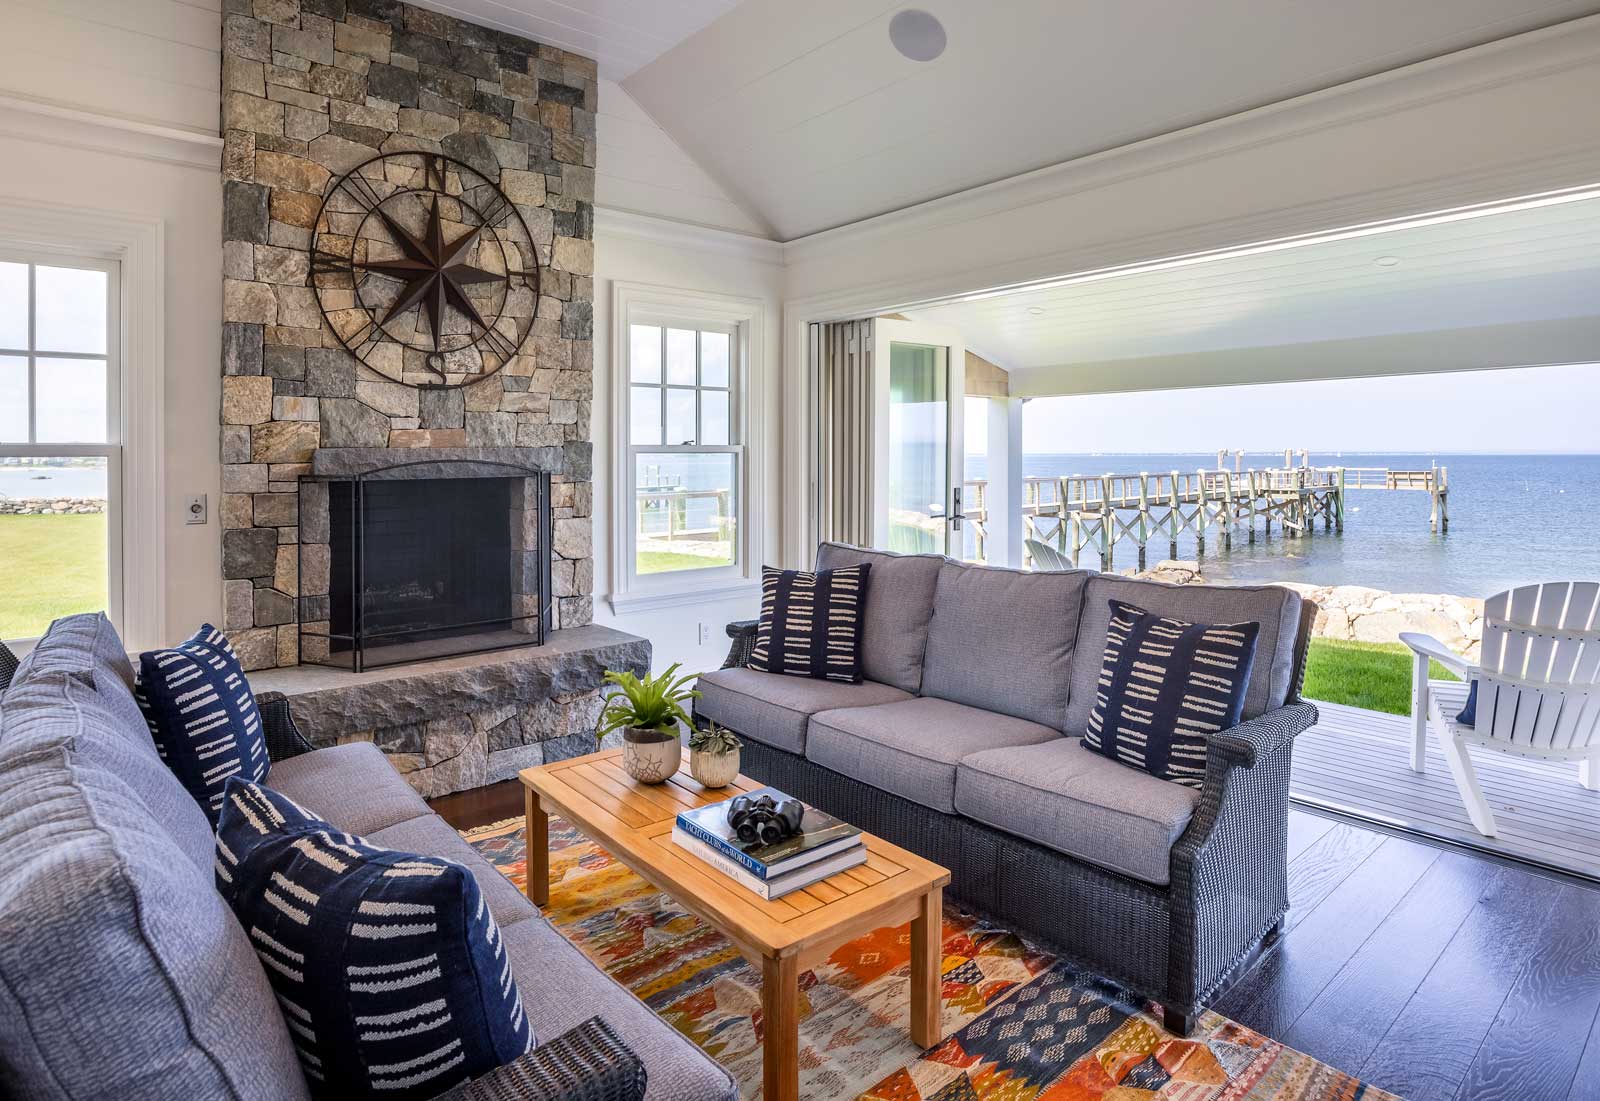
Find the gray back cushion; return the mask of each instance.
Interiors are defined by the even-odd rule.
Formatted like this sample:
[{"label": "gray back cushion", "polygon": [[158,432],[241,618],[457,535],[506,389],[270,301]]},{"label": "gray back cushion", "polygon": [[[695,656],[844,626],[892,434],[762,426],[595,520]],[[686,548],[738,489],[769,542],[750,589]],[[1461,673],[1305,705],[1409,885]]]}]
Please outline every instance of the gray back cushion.
[{"label": "gray back cushion", "polygon": [[1109,602],[1114,599],[1130,603],[1152,613],[1202,624],[1256,622],[1260,625],[1255,656],[1241,714],[1245,721],[1284,705],[1293,679],[1296,639],[1302,600],[1297,592],[1277,586],[1176,585],[1099,574],[1089,582],[1081,626],[1079,654],[1073,665],[1066,728],[1069,735],[1082,736],[1094,703],[1110,615]]},{"label": "gray back cushion", "polygon": [[0,1095],[52,1099],[108,1097],[137,1101],[184,1097],[260,1101],[307,1098],[306,1086],[275,999],[243,930],[213,886],[212,873],[186,857],[140,795],[113,769],[77,749],[97,692],[78,675],[38,672],[8,690],[0,716],[0,1017],[11,1023],[0,1031]]},{"label": "gray back cushion", "polygon": [[821,543],[815,568],[822,570],[867,563],[871,564],[864,615],[862,645],[862,666],[865,679],[885,684],[916,694],[923,679],[923,664],[938,577],[946,559],[937,555],[902,555],[863,549],[836,543]]},{"label": "gray back cushion", "polygon": [[1035,722],[1061,731],[1064,727],[1069,693],[1069,669],[1078,639],[1084,589],[1093,571],[1031,572],[945,562],[939,574],[927,648],[921,693]]}]

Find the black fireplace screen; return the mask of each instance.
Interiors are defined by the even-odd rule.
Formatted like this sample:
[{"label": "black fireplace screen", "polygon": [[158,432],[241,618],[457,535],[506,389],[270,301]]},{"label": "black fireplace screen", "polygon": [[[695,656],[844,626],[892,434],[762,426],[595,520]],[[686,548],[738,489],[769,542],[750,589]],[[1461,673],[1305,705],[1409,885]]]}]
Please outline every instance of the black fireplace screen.
[{"label": "black fireplace screen", "polygon": [[543,472],[479,461],[418,461],[345,478],[307,477],[301,483],[300,622],[302,660],[355,669],[543,643],[550,629],[550,476]]}]

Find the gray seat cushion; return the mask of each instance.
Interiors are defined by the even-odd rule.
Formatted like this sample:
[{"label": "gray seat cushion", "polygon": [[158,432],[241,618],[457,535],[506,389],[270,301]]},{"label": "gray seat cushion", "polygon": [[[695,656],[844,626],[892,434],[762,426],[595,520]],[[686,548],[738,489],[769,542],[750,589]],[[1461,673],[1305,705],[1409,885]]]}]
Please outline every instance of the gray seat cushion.
[{"label": "gray seat cushion", "polygon": [[1096,574],[1088,583],[1079,635],[1081,643],[1071,671],[1071,689],[1067,708],[1066,733],[1080,737],[1085,731],[1094,704],[1110,616],[1109,602],[1115,598],[1156,614],[1204,624],[1257,622],[1260,626],[1254,659],[1244,701],[1242,720],[1249,720],[1284,705],[1294,676],[1296,638],[1302,601],[1298,592],[1277,586],[1176,585]]},{"label": "gray seat cushion", "polygon": [[701,676],[696,686],[702,696],[694,703],[697,714],[763,744],[799,755],[805,753],[807,721],[815,713],[841,708],[872,706],[911,698],[906,691],[869,680],[856,685],[736,668],[719,670]]},{"label": "gray seat cushion", "polygon": [[943,813],[954,813],[957,764],[969,754],[999,747],[1019,747],[1062,739],[1058,729],[935,698],[926,697],[873,707],[825,712],[812,717],[805,754],[812,762]]},{"label": "gray seat cushion", "polygon": [[307,1088],[272,991],[242,928],[213,886],[214,872],[190,860],[140,795],[112,768],[77,750],[79,728],[95,690],[76,676],[51,672],[8,690],[0,724],[0,1021],[0,1096],[49,1099],[96,1098],[155,1101],[178,1097],[271,1101],[306,1098]]},{"label": "gray seat cushion", "polygon": [[739,1088],[728,1072],[628,991],[598,969],[589,959],[544,920],[527,920],[504,929],[504,939],[529,1019],[538,1037],[553,1038],[598,1013],[641,1061],[649,1073],[645,1101],[737,1101]]},{"label": "gray seat cushion", "polygon": [[264,784],[283,794],[343,831],[363,836],[407,820],[431,813],[423,800],[376,747],[368,742],[354,742],[302,754],[274,763]]},{"label": "gray seat cushion", "polygon": [[1063,730],[1066,719],[1070,668],[1077,643],[1084,590],[1091,571],[1033,572],[948,563],[940,571],[920,693],[997,712]]},{"label": "gray seat cushion", "polygon": [[866,563],[871,564],[863,619],[862,664],[864,678],[915,693],[919,691],[938,574],[946,559],[937,555],[901,555],[828,542],[819,546],[816,568],[820,570]]},{"label": "gray seat cushion", "polygon": [[954,805],[962,815],[1100,866],[1159,886],[1168,883],[1171,846],[1187,826],[1201,792],[1165,781],[1085,749],[1077,738],[1061,738],[1049,743],[1014,749],[985,751],[965,757],[958,770]]},{"label": "gray seat cushion", "polygon": [[[429,814],[363,835],[372,844],[402,852],[443,858],[465,866],[473,873],[497,924],[504,928],[520,921],[539,917],[539,911],[511,881],[475,851],[461,835],[436,814]],[[549,1034],[535,1031],[544,1040],[550,1038]]]},{"label": "gray seat cushion", "polygon": [[101,692],[106,704],[114,713],[119,725],[144,730],[153,750],[155,744],[148,737],[148,726],[133,696],[135,673],[125,648],[114,626],[103,613],[88,613],[64,617],[53,622],[44,636],[22,661],[13,681],[25,680],[29,676],[55,672],[87,676]]}]

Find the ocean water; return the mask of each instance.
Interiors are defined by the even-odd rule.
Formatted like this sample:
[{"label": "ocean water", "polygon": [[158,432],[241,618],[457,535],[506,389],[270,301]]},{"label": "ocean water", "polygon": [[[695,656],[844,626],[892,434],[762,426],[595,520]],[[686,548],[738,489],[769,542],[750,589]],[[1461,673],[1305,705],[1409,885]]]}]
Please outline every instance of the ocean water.
[{"label": "ocean water", "polygon": [[107,475],[103,462],[96,466],[0,466],[0,497],[18,499],[41,498],[105,498],[107,494]]},{"label": "ocean water", "polygon": [[[1549,580],[1600,580],[1600,455],[1311,454],[1311,465],[1426,469],[1434,463],[1448,468],[1450,529],[1447,534],[1429,531],[1430,496],[1422,491],[1348,491],[1344,535],[1318,532],[1309,539],[1287,539],[1276,527],[1270,540],[1263,537],[1258,523],[1256,544],[1248,545],[1240,528],[1231,551],[1224,552],[1214,529],[1201,562],[1206,576],[1219,581],[1291,581],[1322,585],[1357,584],[1398,592],[1437,593],[1483,597],[1516,585]],[[1137,455],[1025,454],[1025,474],[1040,476],[1215,469],[1216,455]],[[1136,565],[1136,547],[1130,540],[1117,544],[1114,568]],[[1168,556],[1168,542],[1162,537],[1148,544],[1150,565]],[[1281,455],[1247,455],[1246,466],[1282,466]],[[1187,532],[1179,539],[1179,559],[1197,558],[1193,535]],[[983,477],[985,458],[975,455],[968,460],[968,477]],[[1098,564],[1085,555],[1084,565]]]}]

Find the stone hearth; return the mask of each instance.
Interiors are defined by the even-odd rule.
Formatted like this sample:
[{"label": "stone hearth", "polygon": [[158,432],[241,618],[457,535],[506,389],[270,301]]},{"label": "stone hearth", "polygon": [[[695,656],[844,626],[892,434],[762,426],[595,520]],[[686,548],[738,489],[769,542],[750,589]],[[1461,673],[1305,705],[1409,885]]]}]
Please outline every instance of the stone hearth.
[{"label": "stone hearth", "polygon": [[367,740],[378,746],[421,795],[429,798],[510,778],[524,768],[592,751],[601,702],[600,689],[607,669],[648,672],[652,648],[647,640],[605,627],[589,625],[555,631],[546,645],[472,655],[356,673],[330,667],[306,665],[250,673],[253,690],[286,693],[298,728],[317,747]]}]

